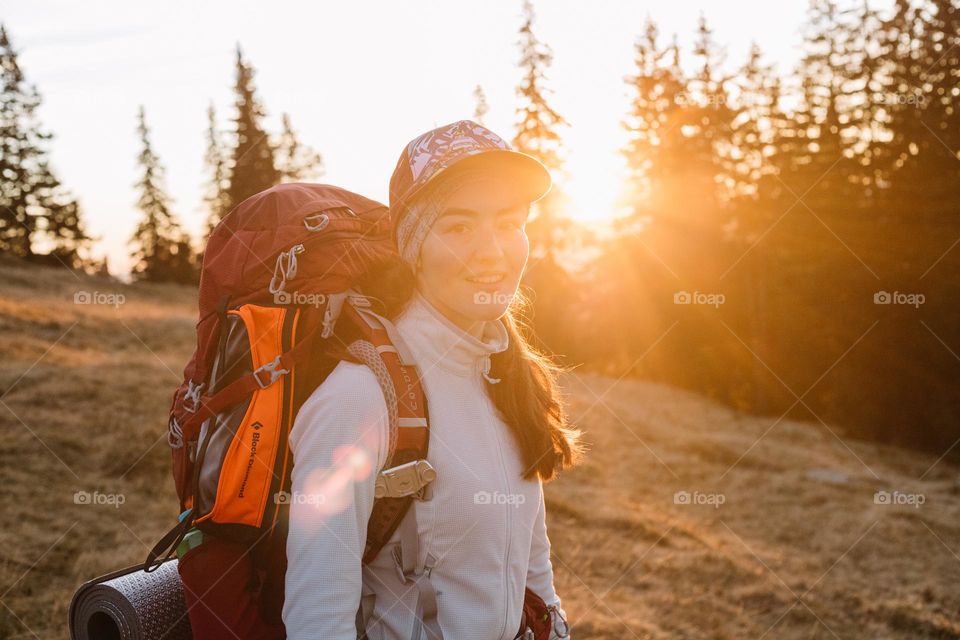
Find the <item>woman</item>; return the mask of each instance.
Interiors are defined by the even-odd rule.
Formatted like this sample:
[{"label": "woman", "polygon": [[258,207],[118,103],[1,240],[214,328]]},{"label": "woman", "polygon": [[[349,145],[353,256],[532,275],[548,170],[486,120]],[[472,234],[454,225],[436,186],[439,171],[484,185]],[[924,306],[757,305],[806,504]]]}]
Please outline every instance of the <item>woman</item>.
[{"label": "woman", "polygon": [[[360,566],[376,477],[385,464],[389,433],[386,402],[375,375],[364,365],[342,361],[302,406],[289,437],[294,457],[292,495],[314,498],[292,500],[283,620],[289,638],[355,639],[361,626],[371,639],[443,638],[447,640],[515,638],[527,586],[550,604],[556,637],[568,638],[565,612],[554,589],[541,483],[575,463],[581,453],[578,432],[567,425],[555,378],[558,368],[531,349],[518,330],[515,296],[530,250],[524,227],[531,204],[550,189],[550,175],[538,160],[511,150],[501,138],[474,122],[462,121],[424,133],[406,146],[391,180],[390,207],[401,265],[400,304],[388,313],[418,366],[427,399],[431,428],[428,460],[437,473],[425,499],[413,502],[414,537],[419,537],[415,584],[405,576],[399,555],[403,525],[369,566]],[[366,621],[357,620],[361,594],[373,605]]]}]

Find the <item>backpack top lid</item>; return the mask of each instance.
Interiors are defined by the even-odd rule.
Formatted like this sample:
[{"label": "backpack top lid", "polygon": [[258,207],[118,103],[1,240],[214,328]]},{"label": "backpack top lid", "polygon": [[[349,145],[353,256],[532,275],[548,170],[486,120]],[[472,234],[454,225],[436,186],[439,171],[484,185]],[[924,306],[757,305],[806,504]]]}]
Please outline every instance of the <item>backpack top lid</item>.
[{"label": "backpack top lid", "polygon": [[303,272],[314,276],[296,284],[301,293],[331,293],[349,288],[357,276],[388,255],[396,252],[391,240],[391,224],[387,207],[383,204],[342,188],[326,184],[288,183],[278,185],[251,196],[232,209],[212,231],[204,252],[199,293],[199,313],[201,321],[216,310],[221,299],[229,294],[231,306],[248,302],[273,302],[269,286],[278,264],[278,256],[299,244],[343,240],[342,255],[335,251],[312,252],[308,249],[298,260],[317,260],[327,264],[314,264]]},{"label": "backpack top lid", "polygon": [[223,217],[210,234],[203,256],[199,289],[199,312],[196,326],[197,348],[183,370],[185,380],[201,381],[208,377],[212,352],[217,340],[218,312],[248,303],[272,306],[278,303],[274,285],[279,271],[286,290],[306,294],[326,294],[346,291],[364,274],[398,255],[392,239],[392,226],[388,208],[383,204],[342,188],[325,184],[287,183],[274,186],[247,198]]}]

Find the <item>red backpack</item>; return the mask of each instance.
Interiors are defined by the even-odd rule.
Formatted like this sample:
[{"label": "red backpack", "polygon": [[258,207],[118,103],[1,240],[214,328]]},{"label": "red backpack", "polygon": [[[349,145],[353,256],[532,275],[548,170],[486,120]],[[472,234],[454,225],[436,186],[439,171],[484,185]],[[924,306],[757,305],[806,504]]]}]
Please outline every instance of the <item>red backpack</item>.
[{"label": "red backpack", "polygon": [[[181,511],[179,522],[150,551],[143,567],[149,571],[175,552],[194,638],[284,639],[282,613],[292,460],[286,439],[301,405],[343,359],[368,365],[377,376],[387,400],[391,440],[384,470],[378,476],[363,562],[371,561],[401,525],[416,531],[411,501],[422,498],[435,473],[427,460],[430,421],[418,371],[394,328],[377,304],[358,289],[362,279],[397,258],[387,206],[330,185],[296,183],[279,185],[248,198],[221,220],[208,240],[201,271],[196,349],[184,372],[184,382],[175,390],[168,420],[173,473]],[[524,607],[525,621],[546,622],[544,601],[527,589]],[[439,635],[435,609],[427,599],[422,621],[431,636]],[[371,612],[364,597],[357,613],[358,638]],[[547,637],[538,627],[535,638]],[[406,553],[416,558],[416,547]]]}]

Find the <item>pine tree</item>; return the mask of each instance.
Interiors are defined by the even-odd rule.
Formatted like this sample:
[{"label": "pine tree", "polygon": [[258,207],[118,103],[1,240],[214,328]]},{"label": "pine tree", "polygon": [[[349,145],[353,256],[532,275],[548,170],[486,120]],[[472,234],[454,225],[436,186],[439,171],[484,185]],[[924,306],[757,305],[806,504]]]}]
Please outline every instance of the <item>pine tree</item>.
[{"label": "pine tree", "polygon": [[142,105],[138,113],[138,132],[142,148],[137,160],[143,174],[135,185],[140,193],[138,207],[144,215],[130,241],[134,248],[131,255],[134,260],[132,274],[136,279],[151,281],[169,281],[183,283],[197,283],[196,261],[188,237],[170,209],[170,199],[163,188],[164,170],[152,147]]},{"label": "pine tree", "polygon": [[769,255],[773,241],[762,242],[776,225],[779,217],[789,205],[784,202],[784,190],[779,173],[779,143],[792,139],[792,124],[782,108],[782,87],[772,65],[764,63],[760,47],[754,42],[737,76],[737,109],[731,128],[730,151],[724,158],[732,225],[731,234],[736,245],[737,261],[726,286],[738,304],[734,306],[735,318],[729,319],[757,357],[751,359],[751,379],[740,392],[740,405],[761,412],[767,411],[768,398],[766,384],[769,374],[761,363],[771,355],[771,341],[768,334],[769,305],[770,293],[785,288],[786,284],[778,280]]},{"label": "pine tree", "polygon": [[797,165],[791,177],[795,182],[792,186],[797,195],[807,192],[802,201],[815,212],[829,210],[834,203],[841,202],[848,211],[860,207],[864,190],[854,182],[860,173],[854,147],[858,133],[852,114],[856,98],[850,95],[859,91],[846,75],[852,63],[851,26],[845,19],[836,0],[811,0],[800,73],[802,101],[796,114],[798,123],[804,127],[808,142],[806,159]]},{"label": "pine tree", "polygon": [[73,269],[98,269],[99,263],[90,256],[90,246],[93,241],[100,239],[87,236],[82,220],[82,212],[78,202],[60,183],[48,168],[43,167],[49,181],[43,191],[42,206],[46,213],[41,217],[38,232],[41,246],[46,244],[49,248],[47,255],[52,256],[56,262]]},{"label": "pine tree", "polygon": [[[623,354],[607,354],[625,366],[637,358],[649,345],[644,344],[656,330],[651,319],[676,315],[675,295],[680,291],[715,291],[715,279],[729,263],[720,240],[718,178],[723,168],[717,159],[720,143],[730,138],[727,97],[716,67],[717,54],[702,19],[696,53],[702,61],[693,79],[684,74],[676,35],[666,47],[660,47],[658,29],[649,17],[634,47],[635,74],[625,77],[632,99],[624,125],[628,139],[623,151],[627,172],[623,203],[627,216],[618,227],[618,234],[606,244],[603,258],[594,264],[590,286],[608,310],[597,324],[598,342],[601,334],[622,336]],[[716,323],[700,318],[683,324],[684,336],[669,358],[654,364],[676,381],[686,374],[670,363],[699,358],[704,365],[698,372],[714,385],[722,367],[708,365],[702,354],[716,352]]]},{"label": "pine tree", "polygon": [[637,230],[649,222],[652,212],[665,206],[669,193],[668,183],[681,173],[685,162],[682,155],[684,145],[682,131],[684,116],[686,84],[680,66],[680,54],[676,40],[665,50],[659,50],[657,26],[648,16],[641,36],[635,42],[635,74],[624,78],[633,95],[630,110],[623,124],[628,139],[621,153],[626,161],[626,180],[621,202],[627,214],[620,226]]},{"label": "pine tree", "polygon": [[227,191],[228,211],[250,196],[278,184],[282,177],[275,164],[273,145],[262,125],[262,120],[265,116],[265,111],[257,98],[253,80],[255,73],[251,65],[244,60],[242,52],[238,44],[236,62],[235,103],[236,109],[233,152],[228,169],[230,174],[230,182]]},{"label": "pine tree", "polygon": [[737,75],[738,94],[736,115],[731,125],[729,152],[723,156],[725,178],[729,181],[726,185],[735,223],[735,231],[739,240],[748,246],[756,242],[775,220],[777,204],[782,195],[783,187],[779,177],[779,141],[792,137],[791,125],[782,108],[782,90],[780,78],[775,75],[773,65],[764,63],[759,45],[753,43],[748,54],[748,58]]},{"label": "pine tree", "polygon": [[[923,107],[923,120],[931,137],[935,138],[935,149],[924,164],[927,169],[927,176],[938,177],[935,184],[927,184],[933,189],[928,197],[936,202],[937,218],[944,219],[957,216],[957,204],[960,200],[960,110],[956,107],[960,96],[960,7],[955,0],[931,0],[928,7],[929,15],[921,42],[928,95]],[[935,182],[928,178],[928,183]]]},{"label": "pine tree", "polygon": [[282,131],[277,150],[277,163],[282,182],[303,182],[317,179],[324,174],[322,158],[320,154],[312,148],[301,143],[291,124],[289,115],[285,112],[282,116]]},{"label": "pine tree", "polygon": [[686,112],[688,116],[684,125],[684,132],[687,138],[688,161],[694,164],[690,168],[704,177],[704,194],[715,200],[717,193],[712,184],[730,177],[723,175],[721,159],[729,155],[731,126],[737,115],[737,110],[732,106],[727,86],[731,78],[720,73],[724,60],[724,53],[714,40],[712,31],[708,25],[705,17],[701,12],[698,21],[694,50],[694,57],[699,63],[697,72],[688,84],[687,107]]},{"label": "pine tree", "polygon": [[872,7],[868,0],[861,0],[856,4],[841,12],[849,33],[845,49],[849,62],[844,72],[848,79],[848,89],[846,93],[848,126],[853,141],[851,149],[858,162],[854,181],[862,186],[861,205],[865,211],[874,211],[879,205],[879,189],[888,179],[878,161],[884,145],[884,122],[886,118],[886,104],[892,91],[889,69],[882,56],[885,49],[883,21],[878,10]]},{"label": "pine tree", "polygon": [[701,61],[697,75],[688,79],[682,70],[676,38],[666,49],[659,48],[657,28],[648,17],[642,37],[635,44],[635,74],[626,78],[634,98],[624,125],[627,131],[627,143],[623,151],[627,167],[627,182],[624,203],[630,216],[620,225],[623,233],[642,231],[645,245],[660,247],[660,261],[654,268],[668,271],[678,278],[704,274],[706,263],[699,254],[703,250],[714,251],[721,238],[721,210],[718,184],[723,168],[718,159],[723,145],[729,145],[731,114],[723,79],[716,73],[717,55],[704,20],[700,21],[696,55]]},{"label": "pine tree", "polygon": [[482,125],[484,124],[484,120],[489,110],[484,90],[481,85],[477,84],[475,87],[473,94],[475,102],[474,121]]},{"label": "pine tree", "polygon": [[229,184],[224,147],[221,135],[217,127],[215,107],[211,102],[208,108],[207,148],[204,158],[204,164],[209,175],[204,201],[207,208],[207,220],[204,238],[208,238],[213,229],[228,212],[228,195],[226,190]]},{"label": "pine tree", "polygon": [[941,209],[950,210],[960,198],[960,150],[960,115],[956,106],[960,91],[960,25],[960,10],[950,0],[932,0],[918,4],[907,0],[897,0],[893,17],[886,24],[884,43],[891,76],[891,90],[884,105],[888,114],[887,125],[891,138],[883,164],[890,176],[891,186],[890,198],[898,210],[913,210],[917,202],[938,202]]},{"label": "pine tree", "polygon": [[521,66],[523,77],[517,91],[521,101],[517,109],[518,120],[516,134],[512,141],[513,147],[540,160],[553,175],[555,182],[549,195],[534,205],[534,213],[528,225],[528,233],[531,238],[532,252],[536,257],[553,256],[564,243],[565,232],[569,225],[569,219],[561,213],[567,199],[556,181],[564,175],[564,160],[562,154],[562,144],[558,128],[569,124],[548,102],[548,90],[546,86],[546,72],[552,61],[552,53],[549,46],[539,40],[533,29],[535,14],[531,1],[525,0],[523,7],[523,23],[520,29]]},{"label": "pine tree", "polygon": [[36,112],[42,100],[35,86],[28,85],[4,25],[0,24],[0,90],[0,215],[0,251],[20,258],[38,260],[34,244],[48,249],[47,255],[68,268],[93,267],[95,262],[89,257],[89,245],[93,239],[85,232],[79,203],[63,186],[51,168],[46,146],[53,137],[39,125]]}]

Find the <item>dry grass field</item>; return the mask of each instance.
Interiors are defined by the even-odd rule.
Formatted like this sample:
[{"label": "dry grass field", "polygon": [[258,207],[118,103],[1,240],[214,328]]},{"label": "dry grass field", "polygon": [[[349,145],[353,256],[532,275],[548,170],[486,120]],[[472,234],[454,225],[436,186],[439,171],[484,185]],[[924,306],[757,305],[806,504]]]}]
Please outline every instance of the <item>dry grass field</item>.
[{"label": "dry grass field", "polygon": [[[564,377],[571,412],[592,448],[585,463],[547,486],[548,527],[553,546],[556,585],[572,621],[574,638],[820,639],[837,638],[960,638],[960,469],[947,459],[846,439],[837,426],[743,415],[688,392],[652,383],[576,372]],[[193,346],[195,291],[186,287],[125,284],[53,270],[25,268],[0,262],[0,501],[4,521],[0,537],[0,638],[64,638],[69,597],[83,580],[139,561],[176,516],[164,422],[170,397]],[[96,304],[76,303],[76,292],[87,292]]]}]

